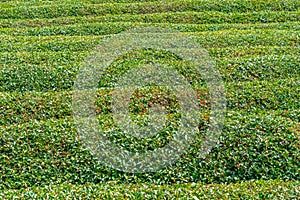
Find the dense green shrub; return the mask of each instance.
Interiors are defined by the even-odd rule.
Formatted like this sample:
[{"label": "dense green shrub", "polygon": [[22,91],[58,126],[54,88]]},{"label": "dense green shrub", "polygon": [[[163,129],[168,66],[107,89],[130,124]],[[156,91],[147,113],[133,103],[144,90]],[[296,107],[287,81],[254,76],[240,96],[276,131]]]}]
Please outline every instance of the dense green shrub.
[{"label": "dense green shrub", "polygon": [[106,199],[174,199],[182,198],[205,199],[245,199],[249,200],[258,199],[296,199],[300,194],[299,190],[300,186],[299,182],[288,182],[273,180],[266,181],[262,180],[258,180],[256,181],[244,182],[237,184],[231,184],[227,185],[223,184],[212,184],[208,185],[191,183],[193,184],[156,185],[150,184],[141,184],[119,185],[112,182],[104,184],[98,184],[74,185],[70,184],[52,185],[41,187],[37,187],[18,190],[7,190],[0,194],[0,198],[24,198],[28,199],[35,198],[60,199],[72,198],[81,199],[89,199],[93,198]]},{"label": "dense green shrub", "polygon": [[[182,31],[195,31],[216,30],[234,28],[239,28],[243,29],[251,27],[252,28],[268,28],[287,29],[291,27],[297,30],[299,29],[294,23],[299,20],[299,11],[283,12],[285,11],[277,12],[273,11],[267,12],[264,11],[252,13],[233,13],[211,12],[185,12],[171,13],[173,12],[163,13],[131,15],[130,14],[124,15],[95,16],[85,17],[65,17],[53,19],[43,19],[21,20],[1,19],[0,27],[9,28],[1,30],[2,33],[8,33],[16,35],[53,35],[57,34],[66,35],[73,35],[100,34],[115,33],[122,30],[137,26],[149,26],[153,25],[172,28]],[[26,27],[32,27],[31,29],[21,29]],[[284,24],[279,24],[283,22],[287,22]],[[237,25],[232,23],[241,23]],[[245,23],[254,23],[250,25]]]},{"label": "dense green shrub", "polygon": [[0,149],[1,155],[1,169],[3,173],[1,179],[1,188],[21,188],[36,185],[45,185],[51,182],[60,183],[67,182],[80,184],[87,182],[96,183],[111,180],[122,182],[151,182],[159,184],[176,182],[199,181],[204,183],[221,182],[233,182],[252,179],[299,179],[299,133],[297,129],[297,124],[286,118],[262,112],[262,114],[233,111],[229,111],[227,117],[223,132],[218,145],[206,158],[199,157],[195,146],[172,167],[165,168],[155,173],[145,174],[135,174],[125,173],[110,169],[97,162],[90,153],[84,150],[78,137],[72,118],[39,122],[33,122],[17,125],[1,127],[1,145]]},{"label": "dense green shrub", "polygon": [[[296,31],[286,30],[274,30],[270,29],[264,30],[236,30],[215,31],[212,35],[210,31],[202,32],[188,32],[187,35],[196,37],[199,44],[204,48],[208,48],[212,47],[217,48],[235,46],[257,46],[261,45],[268,46],[292,46],[296,48],[299,44],[299,35]],[[94,49],[94,48],[104,36],[59,36],[31,37],[23,36],[17,37],[0,35],[1,42],[0,47],[0,52],[13,51],[11,52],[30,51],[28,52],[37,51],[86,51]]]},{"label": "dense green shrub", "polygon": [[[0,5],[0,198],[80,198],[105,197],[130,198],[170,198],[187,197],[196,198],[295,199],[299,197],[300,163],[300,126],[300,112],[299,17],[300,1],[294,0],[279,1],[275,0],[223,0],[219,1],[205,0],[149,0],[94,0],[39,1],[4,1]],[[199,44],[209,52],[222,76],[226,91],[227,111],[223,129],[216,147],[204,158],[198,152],[201,143],[193,143],[190,149],[174,164],[156,172],[131,174],[109,168],[102,164],[81,144],[72,115],[72,91],[75,78],[80,67],[102,39],[134,27],[149,27],[147,26],[167,27],[183,32],[188,36],[195,36]],[[191,64],[171,54],[148,50],[125,54],[113,63],[99,82],[100,86],[95,108],[99,116],[99,123],[106,128],[116,126],[111,119],[111,82],[117,80],[128,68],[155,61],[177,69],[188,80],[196,91],[201,109],[199,113],[199,136],[208,132],[209,115],[208,111],[210,107],[209,96],[202,77]],[[122,130],[117,128],[113,131],[107,129],[110,139],[132,151],[163,146],[172,136],[166,131],[148,146],[148,140],[139,140],[125,135]],[[132,117],[142,124],[147,104],[142,104],[148,100],[158,101],[157,95],[147,94],[158,91],[154,90],[135,94],[138,104],[131,104]],[[168,119],[175,121],[180,114],[174,111],[177,105],[175,97],[169,99],[170,111]],[[107,180],[112,182],[106,185]]]},{"label": "dense green shrub", "polygon": [[252,12],[265,10],[270,11],[298,11],[300,4],[297,0],[280,1],[270,0],[266,1],[260,0],[247,1],[243,0],[235,1],[230,1],[224,0],[215,2],[206,0],[189,0],[191,1],[175,0],[177,1],[153,2],[145,2],[129,4],[116,4],[112,3],[102,4],[84,4],[79,2],[75,3],[69,3],[38,6],[40,7],[32,6],[24,6],[9,8],[2,8],[0,14],[0,18],[8,19],[13,18],[24,18],[22,19],[31,18],[52,18],[66,16],[77,16],[96,15],[119,14],[147,14],[152,13],[165,12],[202,11],[238,12]]}]

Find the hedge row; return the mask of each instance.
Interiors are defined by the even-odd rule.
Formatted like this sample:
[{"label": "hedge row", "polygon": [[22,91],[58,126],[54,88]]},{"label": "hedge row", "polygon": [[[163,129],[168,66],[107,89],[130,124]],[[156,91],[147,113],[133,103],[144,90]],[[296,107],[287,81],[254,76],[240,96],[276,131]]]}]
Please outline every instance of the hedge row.
[{"label": "hedge row", "polygon": [[[213,35],[210,31],[206,32],[186,33],[189,35],[197,37],[197,42],[204,48],[214,47],[243,46],[255,46],[262,45],[271,46],[269,45],[278,46],[295,46],[299,45],[299,36],[298,31],[280,30],[234,30],[215,31]],[[50,36],[38,37],[33,37],[19,36],[17,37],[0,35],[1,42],[0,47],[0,52],[11,51],[15,52],[20,51],[85,51],[92,50],[99,42],[103,36],[58,36],[54,37]]]},{"label": "hedge row", "polygon": [[28,122],[32,120],[44,120],[52,118],[61,118],[72,115],[71,105],[72,101],[72,94],[69,92],[60,92],[35,93],[31,92],[27,93],[19,93],[14,92],[10,93],[1,93],[0,97],[1,99],[0,107],[2,108],[0,112],[0,121],[1,125],[16,124],[20,123]]},{"label": "hedge row", "polygon": [[[300,122],[300,110],[298,109],[294,110],[290,109],[286,110],[287,109],[281,109],[277,110],[251,110],[251,113],[256,113],[257,115],[261,115],[272,114],[274,116],[278,116],[287,118],[287,120],[291,120],[295,122]],[[248,112],[250,112],[249,110]]]},{"label": "hedge row", "polygon": [[206,48],[206,49],[210,54],[211,57],[216,58],[232,58],[243,57],[243,58],[255,56],[281,55],[283,56],[288,55],[296,55],[299,51],[299,47],[291,46],[268,46],[258,45],[256,46],[233,46],[216,48],[212,47]]},{"label": "hedge row", "polygon": [[[4,92],[15,91],[47,91],[52,90],[59,91],[72,89],[72,86],[76,77],[79,67],[83,65],[84,57],[85,53],[74,55],[59,53],[61,54],[49,54],[51,55],[40,54],[39,57],[26,57],[10,56],[9,58],[18,57],[16,58],[7,60],[7,57],[3,57],[4,62],[0,62],[0,91]],[[286,78],[299,77],[299,58],[294,55],[285,55],[283,56],[273,55],[268,56],[250,57],[234,59],[222,58],[215,59],[217,67],[225,82],[242,81],[265,80],[277,78]],[[183,64],[181,61],[173,62],[172,63],[175,67]],[[54,58],[50,56],[53,55],[60,55]]]},{"label": "hedge row", "polygon": [[[62,3],[57,0],[45,1],[40,0],[30,1],[9,1],[3,0],[1,3],[1,7],[4,8],[10,8],[24,6],[28,6],[26,7],[33,6],[53,5],[60,3]],[[82,0],[81,3],[90,4],[110,3],[129,3],[148,2],[155,2],[160,0],[116,0]],[[75,4],[79,2],[75,0],[65,0],[64,3],[71,3]],[[173,0],[163,0],[164,2],[171,1]]]},{"label": "hedge row", "polygon": [[254,179],[290,179],[299,180],[299,132],[297,123],[291,121],[286,118],[268,114],[260,115],[230,111],[227,116],[226,122],[218,144],[204,159],[197,151],[199,143],[192,145],[188,152],[182,156],[174,166],[165,168],[153,173],[141,174],[133,174],[117,171],[97,162],[96,158],[83,148],[79,139],[72,119],[51,120],[39,122],[33,122],[11,126],[0,127],[0,148],[1,176],[0,189],[26,188],[35,185],[46,185],[50,183],[58,184],[63,183],[83,184],[88,182],[95,183],[110,181],[123,182],[146,182],[162,184],[179,182],[226,183]]},{"label": "hedge row", "polygon": [[62,26],[47,27],[39,28],[15,28],[1,29],[0,32],[1,34],[17,36],[52,36],[67,35],[71,36],[84,35],[104,35],[115,34],[119,33],[123,31],[130,30],[134,28],[155,27],[164,28],[168,28],[182,32],[190,32],[213,31],[220,31],[230,29],[240,30],[255,29],[268,29],[289,30],[294,29],[292,30],[298,31],[300,30],[299,26],[296,26],[300,23],[287,23],[283,24],[279,23],[261,24],[253,24],[249,25],[241,24],[233,24],[209,25],[205,24],[197,25],[192,25],[172,24],[174,25],[166,24],[133,23],[99,23],[85,24],[81,24]]},{"label": "hedge row", "polygon": [[224,81],[228,82],[235,81],[249,81],[256,80],[279,79],[290,78],[295,77],[293,78],[299,77],[300,70],[299,57],[295,56],[296,54],[292,55],[272,55],[255,57],[253,56],[247,58],[239,57],[235,59],[216,59],[217,68],[222,75]]},{"label": "hedge row", "polygon": [[0,48],[0,52],[17,52],[24,51],[33,52],[37,51],[41,52],[50,51],[73,52],[82,51],[91,51],[99,42],[104,37],[98,36],[74,36],[72,37],[68,36],[52,37],[54,36],[42,37],[32,37],[20,36],[16,37],[12,36],[0,36],[1,41]]},{"label": "hedge row", "polygon": [[216,2],[204,0],[192,0],[188,1],[178,0],[173,2],[150,2],[115,4],[86,4],[80,3],[72,4],[60,4],[40,6],[39,7],[33,6],[22,6],[14,8],[2,8],[0,14],[0,18],[5,19],[15,19],[20,18],[24,19],[31,18],[50,18],[70,16],[104,15],[111,14],[146,14],[162,12],[172,12],[195,11],[201,12],[202,11],[238,12],[249,12],[266,10],[269,11],[298,11],[300,4],[297,0],[288,0],[283,1],[271,0],[266,1],[260,0],[247,1],[241,0],[237,2],[224,0]]},{"label": "hedge row", "polygon": [[[4,0],[1,2],[1,6],[2,8],[6,8],[23,7],[40,6],[49,5],[53,5],[61,3],[59,0],[44,1],[40,0],[30,1],[8,1]],[[91,4],[110,3],[129,3],[148,2],[156,2],[160,0],[116,0],[118,1],[112,0],[82,0],[81,3]],[[64,3],[70,3],[74,4],[78,3],[78,1],[74,0],[65,0]],[[169,2],[173,0],[162,0],[165,2]]]},{"label": "hedge row", "polygon": [[[0,92],[11,92],[15,91],[19,92],[32,91],[55,91],[72,90],[73,85],[79,68],[83,66],[84,57],[88,52],[70,54],[72,53],[57,52],[47,55],[35,52],[31,55],[27,53],[11,54],[3,53],[2,62],[0,59]],[[234,59],[220,58],[216,59],[216,66],[220,72],[225,82],[245,81],[264,80],[268,80],[276,78],[294,78],[299,77],[299,58],[295,55],[287,55],[282,56],[272,55],[259,57],[253,56],[253,57]],[[112,78],[123,71],[129,66],[137,65],[137,67],[152,62],[160,63],[176,69],[186,77],[192,77],[196,80],[187,79],[195,84],[201,80],[201,74],[194,72],[196,69],[188,63],[175,59],[175,60],[169,55],[161,54],[151,51],[139,51],[139,52],[125,56],[114,62],[111,66],[114,70],[109,72]],[[195,79],[197,75],[199,80]],[[109,82],[113,79],[107,81]]]},{"label": "hedge row", "polygon": [[[56,0],[46,1],[39,0],[31,1],[32,0],[26,1],[22,1],[24,0],[18,1],[10,1],[2,0],[1,3],[1,8],[7,8],[24,7],[37,6],[50,5],[54,5],[59,3],[60,2]],[[65,0],[64,2],[74,3],[77,1],[71,0]]]},{"label": "hedge row", "polygon": [[277,79],[273,81],[262,81],[246,82],[230,83],[227,89],[227,100],[229,109],[247,109],[251,110],[262,109],[271,109],[269,110],[283,109],[287,110],[300,108],[300,89],[299,85],[300,83],[298,78],[291,78],[289,79]]},{"label": "hedge row", "polygon": [[[300,120],[297,116],[297,112],[300,108],[300,100],[299,81],[296,79],[288,79],[284,80],[277,80],[272,82],[268,81],[258,81],[239,83],[231,83],[226,86],[226,90],[227,105],[228,109],[237,110],[246,110],[250,111],[257,110],[281,110],[285,112],[280,114],[280,115],[289,117],[294,120]],[[0,125],[7,125],[27,122],[31,120],[43,120],[51,118],[62,118],[66,116],[71,116],[72,112],[71,108],[72,96],[72,92],[46,92],[48,93],[33,92],[21,93],[13,92],[11,93],[1,93],[0,98],[0,107],[2,108],[0,112]],[[106,89],[108,90],[101,89],[98,94],[97,102],[99,113],[107,113],[110,109],[110,101],[111,101],[109,93],[112,90]],[[206,100],[207,91],[202,88],[196,88],[199,100]]]},{"label": "hedge row", "polygon": [[245,199],[249,200],[260,199],[295,199],[300,196],[300,183],[297,181],[285,181],[287,182],[276,180],[257,180],[231,184],[214,184],[204,185],[199,183],[195,184],[154,185],[152,184],[115,184],[112,182],[104,184],[95,184],[75,185],[71,184],[51,185],[43,187],[35,187],[18,190],[11,190],[3,191],[0,195],[1,199],[11,199],[15,198],[34,199],[40,198],[45,199],[92,199],[141,199],[177,199],[181,198],[186,199],[190,198],[199,199]]},{"label": "hedge row", "polygon": [[36,65],[55,68],[64,66],[68,66],[71,68],[72,66],[79,65],[79,63],[82,63],[89,54],[89,52],[88,51],[68,52],[62,52],[64,51],[57,52],[53,51],[33,52],[29,52],[26,51],[22,52],[4,52],[0,53],[0,69],[8,68],[9,67],[14,68],[21,67],[25,65]]},{"label": "hedge row", "polygon": [[[286,57],[295,56],[299,53],[299,47],[287,46],[232,46],[228,47],[216,48],[211,47],[206,49],[214,61],[222,63],[222,59],[227,60],[231,63],[235,63],[235,61],[242,61],[248,59],[259,59],[270,60],[273,55],[275,60],[280,59],[280,57],[284,60]],[[84,61],[84,60],[90,53],[90,51],[73,51],[75,52],[67,51],[37,51],[33,52],[23,51],[17,52],[0,52],[0,63],[3,68],[6,65],[17,65],[30,64],[50,66],[54,66],[54,67],[59,65],[63,66],[69,63],[71,64]],[[293,60],[295,58],[290,58]]]},{"label": "hedge row", "polygon": [[187,33],[187,34],[192,36],[196,36],[200,45],[205,48],[210,47],[216,47],[241,46],[254,46],[261,45],[272,46],[270,45],[277,46],[299,46],[299,41],[300,43],[299,37],[300,37],[297,31],[273,30],[253,30],[255,31],[249,30],[226,30],[224,31],[217,31],[212,34],[211,32],[207,32]]},{"label": "hedge row", "polygon": [[[257,58],[237,59],[230,60],[226,59],[217,59],[216,63],[219,70],[224,81],[229,83],[235,81],[251,81],[264,80],[278,78],[293,78],[297,79],[297,75],[299,70],[299,57],[292,55],[286,55],[283,57],[269,55],[269,56]],[[159,51],[151,51],[141,51],[125,55],[111,64],[109,68],[105,73],[105,77],[100,77],[101,81],[112,82],[120,76],[124,71],[129,70],[129,67],[138,67],[149,63],[150,62],[160,63],[171,68],[175,68],[180,73],[193,85],[198,83],[202,84],[202,74],[190,63],[179,60],[172,55],[164,54],[160,54]],[[280,82],[285,82],[284,80]]]},{"label": "hedge row", "polygon": [[[264,23],[297,22],[299,19],[299,11],[288,12],[282,11],[278,12],[272,11],[264,11],[249,13],[228,13],[208,11],[209,12],[189,12],[167,13],[163,13],[132,15],[133,14],[99,16],[79,17],[65,17],[53,19],[40,19],[26,20],[4,19],[0,20],[1,24],[0,27],[5,28],[39,27],[43,28],[46,26],[74,25],[69,28],[76,28],[76,26],[82,26],[91,23],[97,23],[96,26],[104,26],[98,23],[118,22],[147,23],[153,24],[154,23],[173,23],[168,25],[172,28],[172,24],[176,23],[183,24],[180,26],[197,27],[203,28],[208,27],[222,26],[233,26],[225,24],[221,25],[223,23],[254,23],[254,26],[259,26],[255,23],[262,23],[266,26],[273,26]],[[200,25],[188,25],[191,24],[206,24],[206,26]],[[284,23],[276,26],[285,27]],[[247,27],[247,24],[243,25]]]},{"label": "hedge row", "polygon": [[[32,90],[39,91],[52,90],[60,91],[64,89],[71,89],[79,67],[83,65],[84,55],[74,56],[64,56],[67,54],[61,54],[62,59],[56,60],[51,58],[48,60],[44,57],[37,58],[33,60],[13,59],[8,61],[0,62],[3,66],[0,72],[0,91],[27,91]],[[264,56],[234,59],[221,58],[215,59],[217,68],[221,74],[225,82],[240,81],[263,80],[278,78],[286,78],[299,77],[299,61],[298,57],[291,55],[277,56],[279,55],[271,55],[267,56]],[[180,62],[173,62],[174,65],[180,65]],[[68,58],[70,60],[64,60]]]},{"label": "hedge row", "polygon": [[[17,27],[15,28],[30,27],[38,27],[53,26],[68,25],[92,23],[123,22],[124,19],[127,22],[147,22],[151,19],[150,23],[166,22],[173,23],[178,23],[182,24],[187,23],[189,24],[193,22],[199,23],[199,20],[205,21],[210,20],[209,22],[219,22],[215,19],[224,20],[227,20],[232,23],[239,21],[251,20],[251,16],[256,18],[256,20],[252,22],[262,22],[268,20],[269,23],[273,21],[276,22],[287,22],[288,19],[292,21],[299,19],[297,16],[298,11],[285,12],[281,11],[277,12],[268,11],[262,11],[251,13],[227,13],[208,11],[206,12],[195,12],[163,13],[159,13],[143,15],[131,15],[127,14],[121,15],[91,16],[81,17],[83,16],[71,17],[64,17],[49,19],[29,19],[25,20],[19,19],[0,19],[1,22],[0,27],[5,28],[10,28]],[[216,16],[222,16],[222,19]],[[214,17],[210,16],[214,14]],[[238,19],[239,16],[242,19]]]}]

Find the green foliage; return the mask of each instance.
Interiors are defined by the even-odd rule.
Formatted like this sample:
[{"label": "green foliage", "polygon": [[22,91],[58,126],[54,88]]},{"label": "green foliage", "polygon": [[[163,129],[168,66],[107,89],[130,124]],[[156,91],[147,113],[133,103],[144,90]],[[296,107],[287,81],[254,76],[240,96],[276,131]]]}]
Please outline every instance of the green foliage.
[{"label": "green foliage", "polygon": [[[134,15],[130,14],[97,16],[77,17],[66,17],[51,19],[37,19],[25,20],[3,19],[0,20],[0,27],[9,29],[4,29],[0,32],[17,35],[53,35],[57,34],[64,35],[73,35],[102,34],[115,33],[131,27],[155,25],[167,27],[179,30],[183,32],[188,31],[195,31],[216,30],[234,28],[238,28],[242,29],[249,28],[266,28],[287,29],[291,26],[296,29],[300,29],[293,24],[299,20],[299,11],[293,11],[289,12],[283,11],[278,12],[274,11],[266,11],[239,13],[227,13],[210,11],[202,12],[193,12],[179,12],[175,13],[171,12],[147,14],[140,14]],[[279,24],[283,22],[287,22],[284,24]],[[250,25],[246,23],[255,23]],[[239,23],[238,25],[232,23]]]},{"label": "green foliage", "polygon": [[[279,1],[275,0],[223,0],[219,1],[205,0],[141,0],[93,0],[39,1],[5,1],[0,4],[0,174],[0,199],[7,199],[19,197],[27,199],[38,198],[113,198],[126,199],[156,198],[233,199],[295,199],[299,197],[300,163],[300,126],[300,112],[299,17],[300,1],[294,0]],[[197,152],[202,142],[196,143],[173,165],[152,173],[138,174],[125,173],[109,168],[102,164],[86,150],[80,141],[72,115],[72,91],[75,78],[79,69],[93,50],[102,39],[134,27],[150,27],[148,26],[166,27],[183,32],[188,36],[194,36],[200,45],[209,52],[222,76],[226,90],[227,106],[226,120],[217,146],[204,158]],[[137,139],[126,135],[122,130],[117,128],[111,116],[111,83],[115,81],[131,67],[139,66],[154,61],[175,69],[185,76],[197,93],[198,102],[201,107],[199,114],[200,123],[198,137],[208,132],[210,102],[209,94],[201,76],[190,63],[186,62],[174,55],[153,50],[143,50],[123,55],[111,64],[100,81],[95,108],[99,116],[99,124],[106,128],[110,140],[131,150],[153,149],[165,145],[172,136],[172,130],[168,125],[154,138]],[[131,117],[139,123],[147,123],[146,115],[149,102],[160,103],[159,95],[166,94],[171,97],[165,104],[168,108],[168,124],[175,124],[180,114],[174,111],[178,105],[175,97],[165,91],[159,91],[154,88],[133,94],[134,103],[130,104]]]},{"label": "green foliage", "polygon": [[121,14],[146,14],[162,12],[172,12],[195,11],[199,12],[204,11],[236,12],[252,12],[265,10],[270,11],[295,11],[299,9],[300,5],[298,1],[294,0],[283,1],[271,0],[266,1],[260,0],[247,1],[241,0],[237,1],[232,1],[224,0],[215,2],[207,0],[188,1],[176,0],[177,1],[153,2],[145,2],[129,4],[118,4],[114,3],[100,4],[85,4],[81,2],[65,3],[61,4],[45,5],[37,7],[35,6],[24,6],[8,8],[2,8],[0,14],[0,18],[9,19],[14,19],[18,18],[24,19],[31,18],[29,19],[38,18],[51,18],[71,16],[103,15],[114,14],[112,15]]},{"label": "green foliage", "polygon": [[94,198],[99,199],[175,199],[184,199],[188,198],[199,199],[245,199],[249,200],[256,199],[294,199],[298,198],[300,194],[299,190],[300,186],[300,182],[293,182],[289,181],[285,182],[276,180],[271,180],[267,181],[261,180],[245,182],[235,184],[213,184],[205,185],[197,183],[165,185],[143,184],[134,184],[126,185],[116,184],[113,182],[95,185],[96,184],[74,185],[70,184],[52,185],[41,187],[37,187],[18,190],[7,190],[0,194],[1,198],[17,198],[35,199],[39,198],[44,199],[64,199],[68,198],[77,199],[90,199]]},{"label": "green foliage", "polygon": [[110,180],[120,182],[151,182],[159,184],[167,183],[199,181],[205,183],[212,183],[233,182],[252,179],[272,179],[276,178],[285,179],[299,179],[299,126],[288,118],[262,112],[253,114],[245,112],[232,111],[228,113],[223,132],[218,145],[206,158],[201,158],[197,150],[197,144],[173,166],[161,170],[155,173],[145,174],[135,174],[125,173],[110,169],[98,162],[82,146],[76,131],[72,118],[36,122],[0,127],[1,137],[1,167],[2,175],[0,188],[21,188],[36,185],[45,185],[50,182],[59,183],[67,182],[81,184],[87,182],[97,183]]},{"label": "green foliage", "polygon": [[[190,32],[185,34],[192,36],[195,36],[201,47],[206,48],[214,47],[215,48],[237,46],[290,46],[298,48],[300,35],[296,32],[291,30],[276,30],[271,29],[261,30],[237,30],[233,29],[231,30],[216,31],[212,35],[210,31],[204,32]],[[41,37],[32,37],[22,36],[18,37],[10,36],[0,35],[1,42],[0,47],[1,47],[0,52],[12,51],[15,52],[26,51],[30,52],[35,51],[84,51],[92,50],[104,36],[58,36],[54,37],[50,36]]]}]

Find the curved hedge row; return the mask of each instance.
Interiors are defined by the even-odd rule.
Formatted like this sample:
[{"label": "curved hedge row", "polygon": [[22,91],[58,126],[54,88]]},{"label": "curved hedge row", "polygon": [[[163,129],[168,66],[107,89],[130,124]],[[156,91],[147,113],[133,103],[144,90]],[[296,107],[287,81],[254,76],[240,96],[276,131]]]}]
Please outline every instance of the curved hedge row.
[{"label": "curved hedge row", "polygon": [[[9,61],[5,60],[2,67],[0,67],[0,92],[17,91],[28,91],[32,90],[39,91],[47,91],[52,90],[59,91],[72,89],[73,83],[79,68],[83,63],[85,53],[74,55],[59,53],[61,54],[49,54],[52,55],[60,55],[55,58],[51,56],[42,54],[38,57],[29,57],[21,58],[17,56],[9,56],[9,58],[16,58]],[[216,65],[223,77],[223,80],[227,82],[242,81],[267,80],[277,78],[283,79],[286,78],[299,77],[299,57],[292,55],[285,55],[283,56],[273,55],[268,56],[250,57],[235,59],[229,58],[231,59],[222,58],[216,59]],[[181,62],[173,62],[174,67],[175,66],[183,65]],[[59,58],[61,60],[55,60]]]},{"label": "curved hedge row", "polygon": [[[300,109],[299,82],[298,83],[293,80],[286,80],[285,82],[281,81],[278,81],[274,83],[264,82],[258,82],[238,84],[232,84],[227,86],[227,105],[229,109],[236,110],[263,110],[268,111],[268,109],[283,111],[287,113],[292,111],[296,111]],[[55,118],[57,119],[72,115],[71,105],[72,99],[72,92],[55,92],[41,93],[1,93],[0,98],[1,99],[0,106],[2,108],[0,112],[0,125],[6,125],[27,122],[33,120],[45,120],[51,118]],[[104,112],[109,108],[110,100],[109,90],[103,90],[98,93],[99,97],[97,101],[99,112]],[[206,95],[200,90],[198,90],[199,99],[204,97]],[[295,114],[291,118],[300,119]]]},{"label": "curved hedge row", "polygon": [[[270,30],[232,30],[216,31],[212,35],[210,31],[205,32],[185,33],[188,35],[197,37],[197,42],[204,48],[208,48],[212,47],[217,48],[235,46],[256,46],[260,45],[271,46],[294,46],[296,49],[299,44],[299,31],[283,30]],[[11,52],[28,51],[86,51],[94,49],[94,48],[104,36],[60,36],[52,37],[54,36],[36,37],[16,36],[18,37],[0,35],[1,44],[0,45],[0,52],[13,51]]]},{"label": "curved hedge row", "polygon": [[[63,66],[69,62],[72,63],[81,62],[91,53],[88,51],[34,51],[25,51],[13,52],[5,51],[0,53],[0,62],[1,66],[10,65],[17,64],[15,65],[28,64],[35,64],[44,66],[56,66],[56,63]],[[257,46],[233,46],[216,48],[212,47],[206,49],[212,58],[218,62],[223,59],[225,60],[227,59],[231,60],[235,59],[240,60],[249,59],[253,59],[261,57],[270,57],[274,56],[274,58],[283,56],[282,57],[283,60],[285,56],[296,56],[299,51],[299,47],[289,46],[264,46],[261,45]]]},{"label": "curved hedge row", "polygon": [[263,56],[276,55],[280,56],[291,55],[296,55],[299,51],[299,47],[289,46],[275,46],[269,45],[264,46],[262,45],[258,45],[256,46],[236,46],[222,47],[218,48],[212,47],[206,48],[212,58],[231,58],[244,57],[242,58],[257,56]]},{"label": "curved hedge row", "polygon": [[181,32],[188,32],[219,31],[231,29],[238,30],[257,29],[270,30],[268,29],[287,30],[292,30],[299,31],[300,29],[297,24],[292,22],[283,24],[279,23],[272,23],[264,25],[260,24],[253,24],[249,25],[241,24],[234,24],[208,25],[204,24],[200,25],[189,25],[175,24],[171,25],[163,23],[154,24],[140,23],[98,23],[61,26],[48,27],[38,28],[12,28],[4,29],[0,30],[0,33],[15,36],[52,36],[56,35],[73,36],[100,35],[106,35],[115,34],[135,28],[147,27],[172,28],[173,30],[177,30]]},{"label": "curved hedge row", "polygon": [[160,170],[154,173],[142,174],[130,174],[110,169],[99,163],[92,157],[88,151],[84,150],[79,139],[72,119],[51,120],[39,122],[33,122],[11,126],[1,127],[0,151],[1,163],[1,188],[23,188],[35,185],[46,185],[51,182],[60,183],[66,182],[80,184],[88,182],[96,183],[111,180],[119,182],[148,182],[157,183],[192,182],[199,181],[205,183],[224,183],[255,179],[299,179],[299,133],[297,129],[298,125],[286,118],[267,113],[261,115],[232,111],[227,114],[226,123],[218,144],[206,158],[200,158],[194,145],[173,167]]},{"label": "curved hedge row", "polygon": [[145,14],[163,12],[172,12],[195,11],[201,12],[202,11],[238,12],[252,12],[265,10],[272,11],[298,11],[300,4],[297,0],[280,1],[274,0],[262,1],[264,0],[255,0],[251,1],[239,0],[238,2],[225,0],[214,2],[215,1],[199,0],[188,0],[190,1],[177,0],[173,2],[168,1],[164,2],[145,2],[129,4],[128,3],[114,4],[84,4],[79,2],[75,4],[73,3],[69,3],[50,5],[45,5],[37,7],[35,6],[23,6],[12,8],[4,8],[0,9],[0,19],[13,19],[20,18],[24,19],[43,18],[52,18],[66,16],[79,16],[96,15],[119,14]]},{"label": "curved hedge row", "polygon": [[[75,29],[85,28],[91,32],[93,27],[99,30],[98,26],[104,27],[105,23],[108,27],[111,22],[119,23],[120,27],[125,22],[131,22],[132,27],[137,23],[152,23],[149,25],[156,23],[173,23],[171,24],[167,24],[169,28],[175,28],[180,25],[171,25],[177,23],[184,27],[197,27],[203,31],[202,28],[218,26],[225,27],[234,25],[222,24],[225,23],[255,23],[251,26],[263,26],[259,23],[264,23],[264,27],[273,26],[269,23],[295,22],[299,20],[299,11],[292,11],[288,12],[282,11],[267,11],[239,13],[228,13],[208,11],[206,12],[182,12],[174,13],[170,12],[164,13],[144,14],[134,15],[129,14],[81,17],[63,17],[52,19],[38,19],[26,20],[0,19],[0,27],[7,28],[37,27],[44,28],[45,32],[47,32],[45,26],[52,26],[73,25],[66,28]],[[286,26],[289,24],[278,24],[278,26]],[[22,30],[14,29],[21,32]],[[297,26],[293,27],[297,29]],[[59,27],[55,28],[59,30]],[[86,25],[90,23],[90,25]],[[91,31],[88,27],[90,27]]]},{"label": "curved hedge row", "polygon": [[4,191],[0,196],[2,198],[14,198],[37,199],[35,198],[60,199],[70,198],[79,199],[89,199],[93,198],[102,199],[175,199],[183,198],[206,199],[245,199],[249,200],[258,199],[295,199],[300,196],[299,190],[300,186],[299,182],[271,180],[267,181],[261,180],[245,182],[237,184],[231,184],[227,185],[223,184],[213,184],[207,185],[199,184],[185,184],[163,185],[143,184],[119,185],[112,182],[104,184],[97,184],[75,185],[69,184],[55,185],[51,185],[43,187],[37,187],[18,190],[12,190]]}]

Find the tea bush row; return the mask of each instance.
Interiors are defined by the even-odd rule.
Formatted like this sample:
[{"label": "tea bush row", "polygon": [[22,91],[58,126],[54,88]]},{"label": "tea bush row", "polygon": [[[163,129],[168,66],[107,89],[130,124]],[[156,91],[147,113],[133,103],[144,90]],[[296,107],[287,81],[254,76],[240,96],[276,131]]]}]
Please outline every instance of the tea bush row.
[{"label": "tea bush row", "polygon": [[70,3],[38,6],[24,6],[8,8],[1,8],[0,18],[5,19],[23,19],[46,18],[51,18],[71,16],[105,15],[110,14],[146,14],[162,12],[204,11],[238,12],[250,12],[266,10],[267,11],[296,11],[300,8],[300,3],[295,0],[278,1],[272,0],[265,1],[261,0],[256,0],[250,1],[240,0],[237,2],[223,0],[216,2],[204,0],[192,0],[188,1],[176,0],[177,1],[157,2],[125,3],[117,4],[113,3],[101,4]]},{"label": "tea bush row", "polygon": [[300,186],[299,182],[295,181],[287,181],[287,182],[275,180],[255,180],[253,181],[246,182],[224,185],[226,184],[212,184],[206,185],[199,183],[184,184],[164,185],[142,184],[133,184],[129,185],[109,183],[105,184],[92,184],[78,185],[70,184],[50,185],[43,187],[36,187],[18,190],[7,190],[0,193],[0,197],[6,199],[16,198],[37,199],[63,199],[67,198],[86,199],[94,198],[105,199],[174,199],[183,198],[206,199],[246,199],[250,200],[259,199],[296,199],[300,194],[299,190]]},{"label": "tea bush row", "polygon": [[[0,27],[5,28],[18,28],[20,29],[13,29],[20,35],[24,30],[25,34],[47,34],[54,33],[62,34],[64,30],[68,34],[78,34],[84,31],[95,34],[104,28],[106,30],[114,28],[115,29],[121,29],[127,26],[135,26],[139,23],[147,23],[143,26],[150,26],[158,23],[162,26],[178,29],[182,31],[189,30],[194,30],[205,31],[206,29],[213,30],[225,29],[232,27],[239,28],[248,27],[247,23],[251,23],[251,28],[257,27],[266,28],[283,28],[287,29],[291,22],[297,23],[299,19],[299,11],[292,11],[288,12],[284,11],[264,11],[240,13],[228,13],[207,11],[205,12],[172,12],[148,14],[130,15],[132,14],[98,16],[76,17],[63,17],[51,19],[34,19],[30,20],[14,19],[0,19]],[[28,31],[20,28],[25,28],[26,27],[36,27],[40,29],[32,29]],[[9,30],[2,30],[2,32],[9,32]],[[231,25],[236,22],[239,25]],[[285,22],[287,24],[276,24]],[[292,27],[298,29],[297,26]],[[34,30],[39,30],[38,32]]]}]

